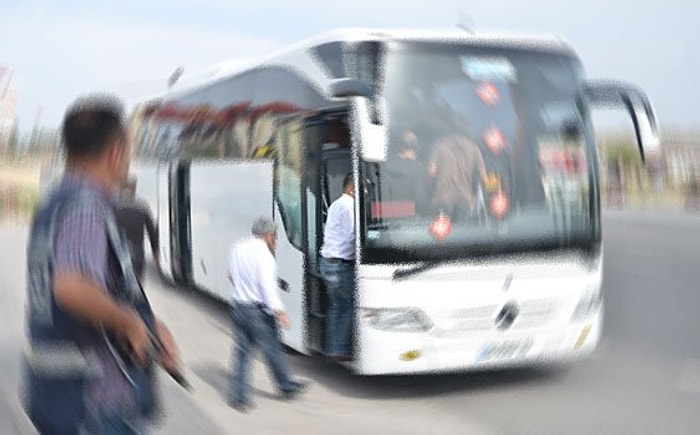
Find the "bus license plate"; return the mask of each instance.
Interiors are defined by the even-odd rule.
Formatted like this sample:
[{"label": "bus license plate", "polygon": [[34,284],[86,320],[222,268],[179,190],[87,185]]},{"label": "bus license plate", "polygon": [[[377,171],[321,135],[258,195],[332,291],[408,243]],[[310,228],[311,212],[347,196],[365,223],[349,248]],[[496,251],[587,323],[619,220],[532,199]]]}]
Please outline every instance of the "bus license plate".
[{"label": "bus license plate", "polygon": [[505,360],[520,357],[526,355],[532,347],[533,342],[530,338],[525,340],[515,340],[493,343],[486,343],[481,349],[477,357],[477,362],[482,362],[494,360]]}]

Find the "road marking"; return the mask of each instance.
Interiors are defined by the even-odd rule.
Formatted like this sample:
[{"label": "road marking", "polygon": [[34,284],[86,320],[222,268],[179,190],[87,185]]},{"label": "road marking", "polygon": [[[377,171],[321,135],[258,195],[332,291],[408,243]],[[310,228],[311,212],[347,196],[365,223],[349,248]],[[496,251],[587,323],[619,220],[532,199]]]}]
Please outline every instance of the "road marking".
[{"label": "road marking", "polygon": [[682,367],[676,383],[676,388],[682,391],[694,393],[700,393],[700,359],[690,359],[685,362]]}]

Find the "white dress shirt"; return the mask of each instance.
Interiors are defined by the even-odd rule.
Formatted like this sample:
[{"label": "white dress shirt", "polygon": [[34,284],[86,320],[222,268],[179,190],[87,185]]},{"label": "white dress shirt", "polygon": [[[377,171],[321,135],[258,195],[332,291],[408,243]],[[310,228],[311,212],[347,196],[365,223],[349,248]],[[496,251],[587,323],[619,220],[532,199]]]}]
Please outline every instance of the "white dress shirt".
[{"label": "white dress shirt", "polygon": [[233,282],[232,294],[234,302],[245,304],[262,303],[267,308],[273,311],[283,311],[284,307],[278,294],[277,273],[277,268],[275,260],[266,243],[260,238],[252,237],[234,245],[231,250],[229,264],[229,272]]},{"label": "white dress shirt", "polygon": [[325,258],[334,258],[346,260],[353,260],[355,256],[354,215],[354,198],[345,193],[339,198],[329,207],[326,224],[324,230],[324,237],[321,255]]}]

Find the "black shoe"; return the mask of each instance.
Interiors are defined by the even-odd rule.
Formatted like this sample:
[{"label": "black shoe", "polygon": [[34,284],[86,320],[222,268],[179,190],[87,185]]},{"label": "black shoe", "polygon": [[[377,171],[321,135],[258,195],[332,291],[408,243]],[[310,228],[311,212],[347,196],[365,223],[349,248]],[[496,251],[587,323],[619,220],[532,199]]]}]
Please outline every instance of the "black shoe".
[{"label": "black shoe", "polygon": [[283,390],[281,394],[283,400],[292,400],[296,398],[300,395],[304,393],[308,388],[308,384],[304,382],[293,381],[293,388],[290,390]]},{"label": "black shoe", "polygon": [[228,403],[229,406],[242,413],[245,413],[255,408],[255,406],[250,402],[246,402],[234,400],[229,400]]}]

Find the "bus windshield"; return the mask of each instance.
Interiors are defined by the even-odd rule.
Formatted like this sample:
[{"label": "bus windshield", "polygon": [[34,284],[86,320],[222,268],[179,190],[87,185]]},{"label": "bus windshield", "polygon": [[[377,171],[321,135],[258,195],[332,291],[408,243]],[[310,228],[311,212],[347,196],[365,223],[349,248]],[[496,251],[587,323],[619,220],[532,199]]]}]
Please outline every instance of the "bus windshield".
[{"label": "bus windshield", "polygon": [[416,43],[389,45],[386,50],[381,89],[387,111],[388,159],[381,163],[364,163],[364,173],[368,188],[363,202],[365,229],[363,240],[364,262],[375,263],[443,260],[480,254],[588,246],[599,241],[599,220],[595,146],[585,104],[580,93],[582,69],[578,60],[568,55],[520,50],[487,48],[448,44]]}]

